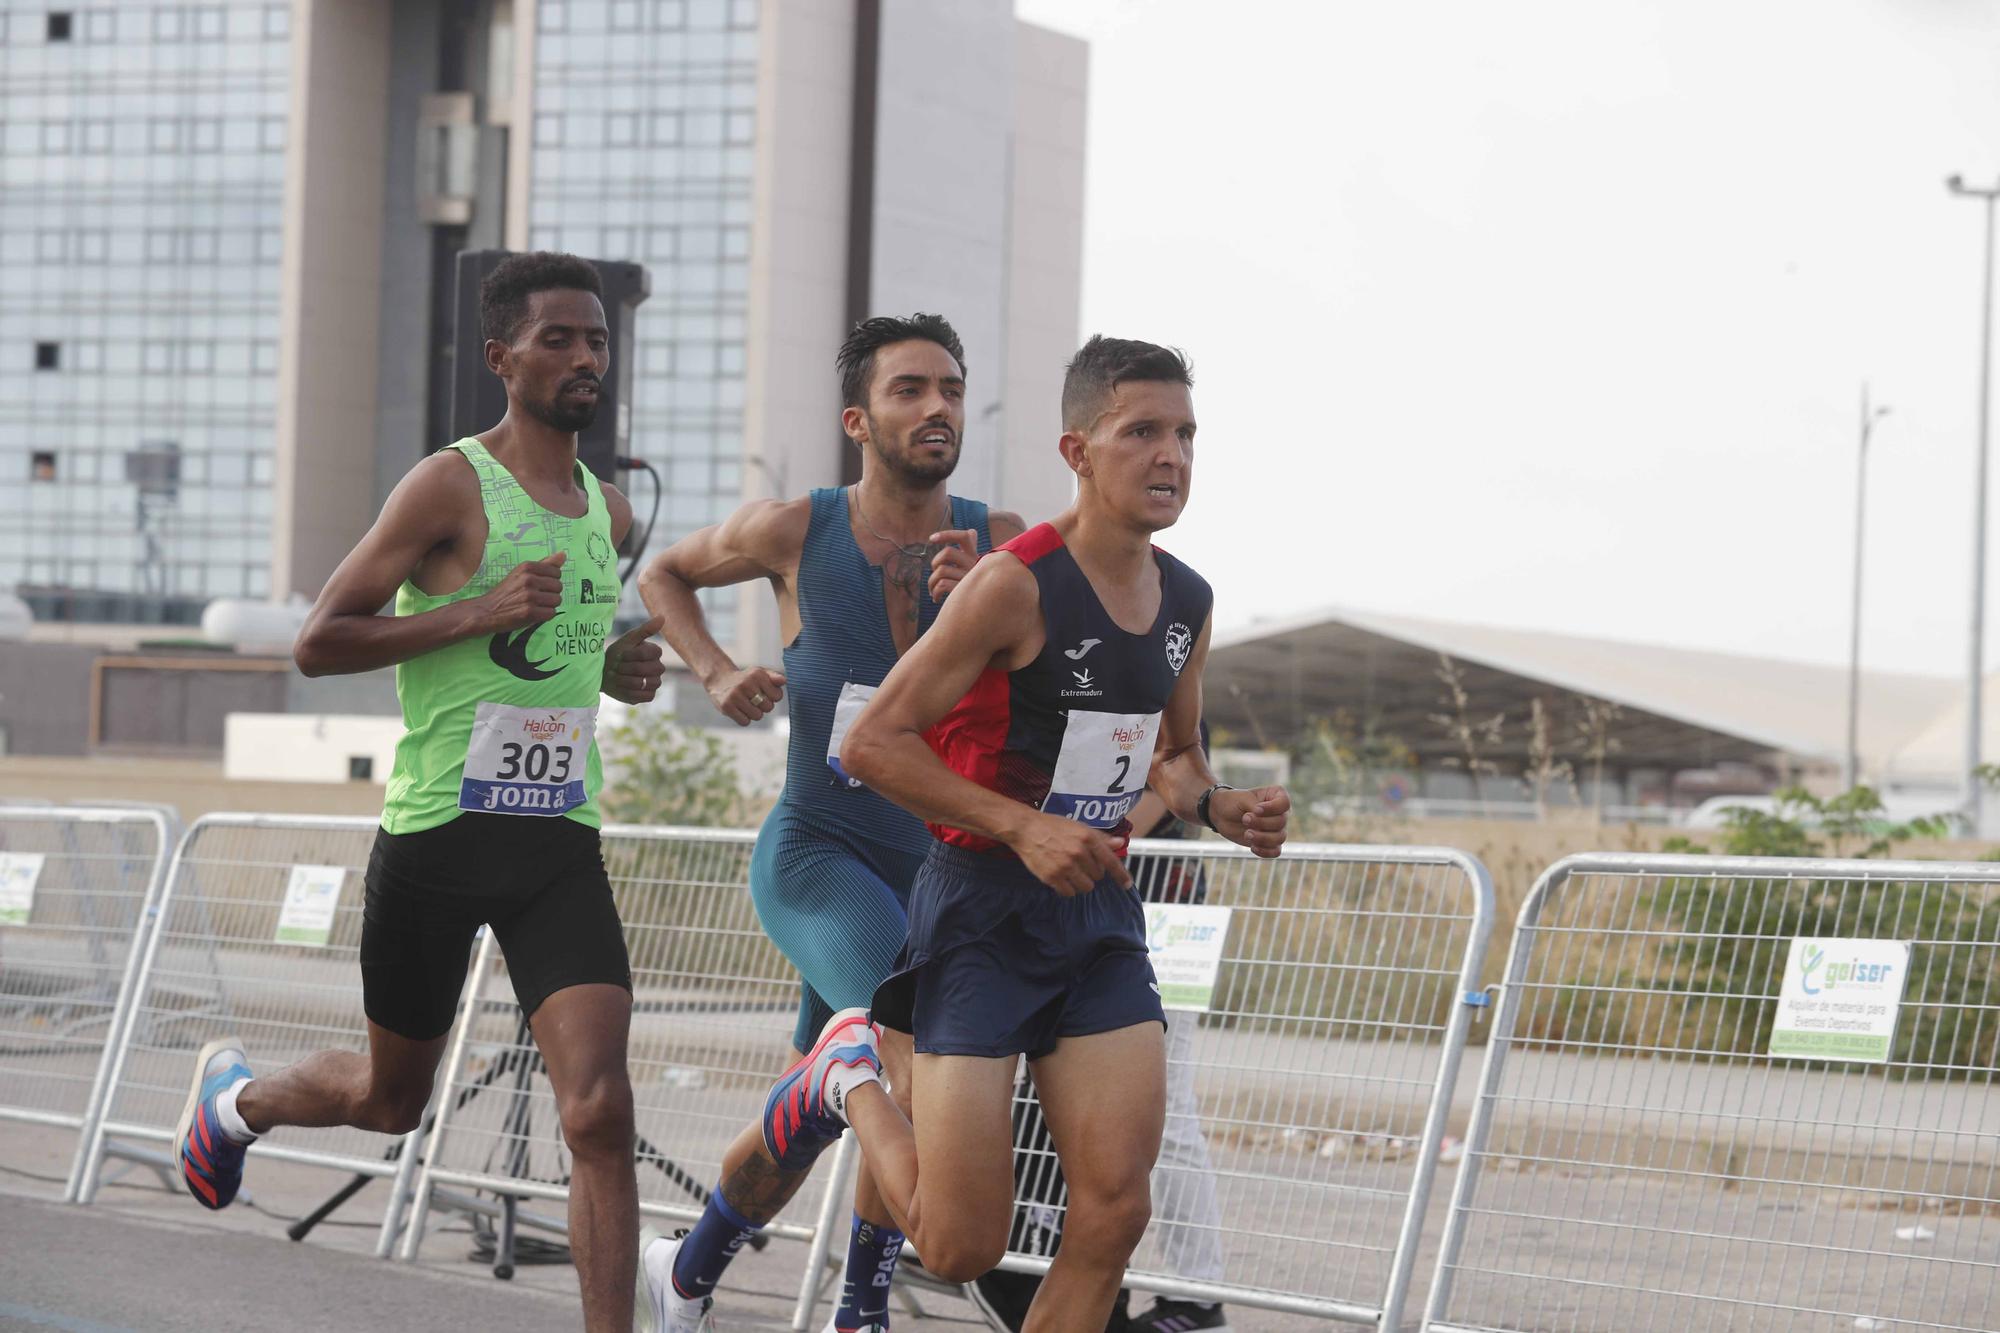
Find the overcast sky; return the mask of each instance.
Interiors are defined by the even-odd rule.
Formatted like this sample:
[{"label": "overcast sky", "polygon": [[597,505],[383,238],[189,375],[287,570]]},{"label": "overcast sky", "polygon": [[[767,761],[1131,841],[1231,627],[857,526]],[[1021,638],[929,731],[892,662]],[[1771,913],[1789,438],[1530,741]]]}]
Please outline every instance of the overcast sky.
[{"label": "overcast sky", "polygon": [[[1863,662],[1870,667],[1963,675],[1967,660],[1983,207],[1947,195],[1946,175],[2000,181],[2000,5],[1979,0],[1615,0],[1399,3],[1278,0],[1017,0],[1020,15],[1092,42],[1083,327],[1179,344],[1195,358],[1200,431],[1192,505],[1165,543],[1212,578],[1222,627],[1328,605],[1825,661],[1846,661],[1859,391],[1864,379],[1890,408],[1872,448]],[[2000,666],[2000,613],[1991,614],[1987,666]]]}]

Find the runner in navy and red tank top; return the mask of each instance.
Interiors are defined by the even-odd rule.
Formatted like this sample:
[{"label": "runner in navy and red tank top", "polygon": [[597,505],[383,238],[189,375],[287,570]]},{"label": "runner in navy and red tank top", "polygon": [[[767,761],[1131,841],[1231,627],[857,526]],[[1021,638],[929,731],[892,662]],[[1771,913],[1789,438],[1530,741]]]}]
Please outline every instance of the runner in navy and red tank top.
[{"label": "runner in navy and red tank top", "polygon": [[[1164,551],[1153,550],[1162,585],[1159,609],[1144,634],[1125,631],[1107,612],[1055,525],[1044,523],[999,547],[1025,564],[1037,583],[1045,640],[1034,660],[1015,670],[989,666],[969,693],[925,735],[931,747],[952,771],[1006,796],[1098,828],[1129,832],[1126,817],[1144,791],[1163,713],[1192,648],[1194,635],[1208,620],[1213,594],[1200,575]],[[941,842],[976,851],[1006,851],[996,840],[934,822],[930,829]]]},{"label": "runner in navy and red tank top", "polygon": [[766,1099],[766,1154],[779,1157],[789,1136],[856,1130],[887,1204],[932,1272],[961,1282],[979,1276],[1003,1256],[1012,1212],[1010,1105],[1016,1058],[1027,1055],[1071,1190],[1064,1239],[1030,1315],[1048,1328],[1101,1330],[1147,1217],[1148,1176],[1159,1148],[1165,1102],[1163,1012],[1147,954],[1143,915],[1122,860],[1129,812],[1149,783],[1171,810],[1269,858],[1283,846],[1290,798],[1277,786],[1239,792],[1217,785],[1198,741],[1201,672],[1211,627],[1209,586],[1150,540],[1177,520],[1188,496],[1195,433],[1188,366],[1178,353],[1147,343],[1093,338],[1070,364],[1064,386],[1060,451],[1078,479],[1074,506],[979,562],[946,602],[933,628],[900,660],[849,731],[839,756],[846,771],[941,832],[912,888],[910,930],[896,972],[875,992],[874,1020],[914,1036],[914,1103],[924,1108],[921,1138],[876,1079],[875,1027],[839,1017]]}]

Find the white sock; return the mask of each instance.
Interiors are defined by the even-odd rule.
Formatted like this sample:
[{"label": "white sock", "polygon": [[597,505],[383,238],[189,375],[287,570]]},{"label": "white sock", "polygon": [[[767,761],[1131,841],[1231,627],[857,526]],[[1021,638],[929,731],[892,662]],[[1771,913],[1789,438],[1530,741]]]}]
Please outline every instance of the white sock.
[{"label": "white sock", "polygon": [[233,1142],[243,1146],[252,1143],[259,1137],[247,1125],[237,1108],[237,1099],[241,1089],[252,1080],[243,1077],[218,1094],[215,1099],[216,1116],[223,1133]]},{"label": "white sock", "polygon": [[847,1119],[846,1110],[847,1098],[853,1090],[867,1084],[881,1082],[878,1070],[866,1064],[855,1066],[836,1064],[827,1072],[825,1086],[827,1104],[845,1123]]}]

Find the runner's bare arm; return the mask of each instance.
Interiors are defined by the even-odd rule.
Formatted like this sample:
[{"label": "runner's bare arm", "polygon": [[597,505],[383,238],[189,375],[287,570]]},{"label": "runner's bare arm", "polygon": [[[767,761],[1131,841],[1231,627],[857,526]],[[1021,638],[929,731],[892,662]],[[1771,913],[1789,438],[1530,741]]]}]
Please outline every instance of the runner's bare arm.
[{"label": "runner's bare arm", "polygon": [[665,639],[704,686],[720,711],[740,725],[748,725],[772,710],[783,695],[783,672],[758,666],[740,669],[711,635],[696,593],[703,588],[731,586],[758,578],[780,580],[794,576],[811,520],[811,499],[803,498],[787,501],[755,501],[744,505],[723,522],[700,530],[671,545],[651,562],[640,576],[640,595],[650,614],[663,619]]},{"label": "runner's bare arm", "polygon": [[940,612],[936,621],[895,666],[848,733],[841,748],[841,764],[852,777],[924,819],[1008,844],[1038,878],[1065,895],[1086,892],[1107,876],[1129,886],[1116,838],[1080,823],[1044,813],[951,771],[930,748],[923,735],[971,690],[986,669],[1017,670],[1039,653],[1044,635],[1037,582],[1026,566],[1009,554],[978,562]]},{"label": "runner's bare arm", "polygon": [[381,611],[427,556],[448,547],[466,531],[470,516],[481,512],[477,475],[454,453],[442,451],[416,465],[394,489],[374,525],[329,578],[294,643],[293,659],[306,676],[363,672],[406,661],[458,641],[538,623],[554,615],[560,603],[562,557],[519,565],[486,594],[410,616],[383,615]]},{"label": "runner's bare arm", "polygon": [[[1213,620],[1204,624],[1168,702],[1148,784],[1179,818],[1192,824],[1200,824],[1197,808],[1201,794],[1217,783],[1201,744],[1199,730],[1202,713],[1202,679]],[[1285,840],[1290,798],[1282,787],[1271,786],[1242,791],[1216,791],[1211,798],[1208,812],[1217,832],[1229,840],[1249,848],[1260,857],[1277,857]]]},{"label": "runner's bare arm", "polygon": [[600,489],[605,500],[610,526],[611,543],[614,549],[622,546],[632,527],[633,513],[629,499],[615,486],[609,483],[600,483]]}]

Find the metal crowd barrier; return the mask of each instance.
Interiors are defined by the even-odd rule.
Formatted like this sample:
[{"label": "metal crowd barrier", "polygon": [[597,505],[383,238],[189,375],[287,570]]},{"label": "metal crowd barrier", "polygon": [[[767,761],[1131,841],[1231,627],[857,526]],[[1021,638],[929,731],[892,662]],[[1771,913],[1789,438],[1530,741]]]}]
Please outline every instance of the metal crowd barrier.
[{"label": "metal crowd barrier", "polygon": [[[1425,849],[1300,847],[1273,863],[1216,843],[1137,843],[1158,872],[1205,879],[1209,905],[1231,911],[1215,999],[1206,1015],[1189,1015],[1171,1079],[1191,1099],[1181,1138],[1205,1143],[1206,1167],[1187,1157],[1161,1170],[1164,1199],[1213,1199],[1214,1212],[1155,1217],[1155,1263],[1134,1265],[1130,1286],[1364,1322],[1398,1316],[1411,1272],[1492,912],[1491,884],[1479,863],[1457,852]],[[729,1143],[758,1117],[767,1088],[787,1062],[798,991],[795,973],[760,930],[747,890],[749,832],[616,827],[605,830],[605,854],[632,953],[636,1002],[630,1061],[637,1109],[642,1210],[653,1216],[696,1218]],[[551,1094],[505,982],[504,961],[489,943],[474,964],[477,1005],[456,1034],[402,1255],[413,1260],[438,1185],[525,1199],[566,1199],[567,1167]],[[822,1258],[847,1215],[843,1172],[830,1162],[766,1234],[811,1242],[797,1326],[806,1327]],[[1221,1273],[1192,1281],[1159,1262],[1205,1243],[1226,1251]],[[1005,1266],[1044,1271],[1046,1250],[1017,1249]],[[1062,1201],[1023,1200],[1059,1219]]]},{"label": "metal crowd barrier", "polygon": [[9,805],[0,808],[0,1118],[79,1130],[62,1197],[75,1198],[90,1128],[100,1112],[111,1056],[126,1008],[145,924],[178,831],[178,816],[164,808],[101,808]]},{"label": "metal crowd barrier", "polygon": [[[194,822],[174,855],[158,905],[158,922],[144,949],[126,1022],[112,1060],[110,1093],[91,1137],[79,1197],[84,1203],[96,1196],[106,1156],[121,1156],[159,1167],[165,1164],[198,1049],[212,1037],[240,1038],[256,1070],[269,1072],[324,1048],[368,1049],[357,958],[362,910],[362,876],[378,821],[369,818],[210,813]],[[398,1137],[344,1129],[282,1129],[258,1142],[257,1156],[396,1179],[385,1213],[379,1252],[386,1252],[422,1131]],[[154,1151],[135,1147],[134,1139],[163,1145]],[[323,910],[315,915],[305,900],[317,897]]]},{"label": "metal crowd barrier", "polygon": [[[1451,1097],[1473,1010],[1485,1000],[1477,984],[1494,914],[1491,878],[1475,857],[1442,848],[1292,845],[1274,862],[1221,842],[1139,841],[1131,845],[1135,883],[1150,898],[1183,896],[1199,881],[1208,906],[1229,909],[1219,975],[1207,1012],[1170,1011],[1167,1140],[1153,1178],[1153,1219],[1124,1285],[1172,1296],[1397,1328],[1416,1260]],[[1047,1138],[1025,1083],[1016,1104],[1017,1225],[1004,1269],[1045,1273],[1064,1209]]]},{"label": "metal crowd barrier", "polygon": [[[1198,882],[1210,909],[1226,909],[1219,963],[1203,1012],[1176,1011],[1170,1045],[1169,1149],[1155,1178],[1155,1222],[1127,1280],[1133,1288],[1394,1328],[1406,1299],[1446,1120],[1492,922],[1492,884],[1476,859],[1440,848],[1294,846],[1275,862],[1214,842],[1137,842],[1141,887],[1184,896]],[[261,1071],[329,1046],[366,1049],[357,961],[361,873],[376,824],[368,820],[213,814],[193,825],[173,859],[135,977],[129,1019],[113,1048],[105,1109],[90,1135],[81,1197],[94,1195],[108,1154],[160,1161],[130,1141],[166,1142],[180,1109],[194,1051],[211,1036],[238,1035]],[[747,888],[753,832],[607,827],[603,849],[631,951],[636,996],[629,1058],[638,1116],[641,1210],[658,1217],[696,1218],[729,1143],[758,1117],[767,1088],[787,1063],[799,990],[797,975],[761,930]],[[402,1228],[402,1257],[416,1258],[433,1208],[500,1210],[504,1222],[562,1228],[558,1218],[517,1213],[514,1204],[567,1199],[568,1165],[551,1092],[506,979],[504,959],[488,937],[479,947],[439,1084],[435,1127],[398,1140],[351,1130],[283,1130],[259,1143],[258,1155],[393,1179],[377,1250],[385,1254]],[[766,1234],[810,1242],[797,1319],[809,1322],[827,1251],[845,1227],[847,1145]],[[1042,1272],[1064,1209],[1060,1190],[1044,1188],[1049,1147],[1022,1092],[1020,1206],[1045,1225],[1021,1234],[1003,1266]],[[301,876],[339,884],[337,903],[316,937],[300,938],[285,906]]]},{"label": "metal crowd barrier", "polygon": [[[641,1210],[652,1217],[698,1218],[730,1142],[759,1119],[766,1092],[789,1062],[800,989],[797,973],[763,932],[748,890],[753,831],[606,826],[602,847],[630,952],[635,998],[628,1062],[634,1091]],[[567,1200],[568,1165],[550,1085],[517,1006],[500,952],[489,938],[477,953],[469,993],[477,997],[453,1036],[439,1095],[440,1109],[403,1241],[402,1258],[415,1259],[438,1186],[483,1190],[511,1199]],[[823,1168],[765,1235],[812,1242],[837,1173]]]},{"label": "metal crowd barrier", "polygon": [[1661,1330],[1992,1329],[2000,1303],[2000,1100],[1994,1087],[2000,1044],[2000,865],[1591,854],[1562,861],[1542,875],[1521,910],[1425,1317],[1427,1330]]}]

